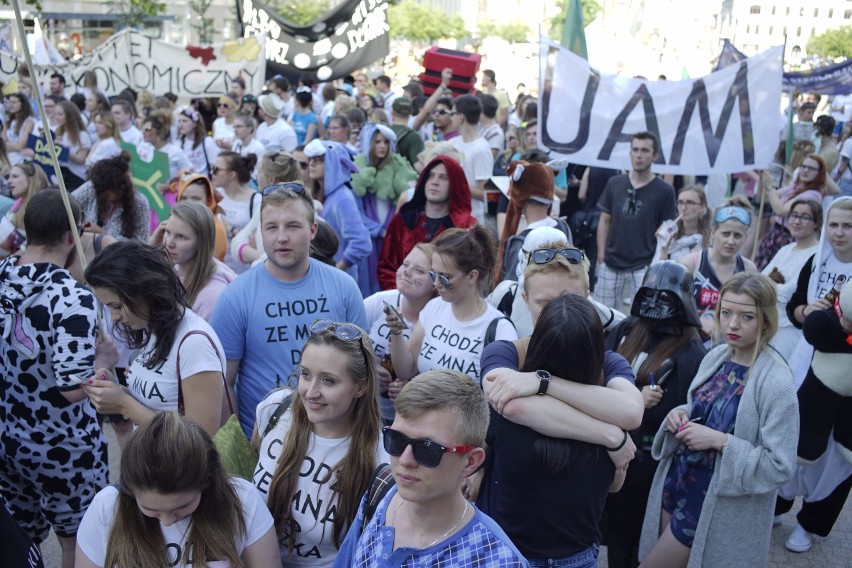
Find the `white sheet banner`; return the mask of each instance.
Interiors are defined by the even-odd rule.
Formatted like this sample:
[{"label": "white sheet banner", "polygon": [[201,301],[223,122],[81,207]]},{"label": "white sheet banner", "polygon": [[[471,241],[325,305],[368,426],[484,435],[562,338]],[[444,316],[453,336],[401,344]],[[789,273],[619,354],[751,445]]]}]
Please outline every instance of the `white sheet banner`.
[{"label": "white sheet banner", "polygon": [[[128,87],[138,90],[148,90],[159,96],[171,91],[182,98],[206,97],[227,94],[234,79],[241,77],[245,80],[247,93],[260,93],[263,89],[266,60],[263,56],[263,37],[245,38],[207,46],[184,46],[153,39],[139,32],[127,29],[112,36],[91,53],[76,61],[52,65],[36,65],[37,80],[44,87],[48,86],[50,75],[55,72],[64,74],[71,94],[83,86],[83,74],[92,70],[97,76],[99,88],[113,96]],[[25,65],[24,60],[9,52],[0,51],[0,78],[5,82],[16,77],[16,67]]]},{"label": "white sheet banner", "polygon": [[659,156],[653,171],[661,173],[704,175],[714,173],[732,173],[768,167],[779,144],[782,70],[782,47],[775,47],[755,56],[701,78],[678,81],[653,81],[601,74],[589,66],[588,62],[547,39],[541,38],[539,128],[540,146],[569,159],[571,163],[620,169],[630,169],[629,148],[632,133],[647,131],[655,133],[661,141]]}]

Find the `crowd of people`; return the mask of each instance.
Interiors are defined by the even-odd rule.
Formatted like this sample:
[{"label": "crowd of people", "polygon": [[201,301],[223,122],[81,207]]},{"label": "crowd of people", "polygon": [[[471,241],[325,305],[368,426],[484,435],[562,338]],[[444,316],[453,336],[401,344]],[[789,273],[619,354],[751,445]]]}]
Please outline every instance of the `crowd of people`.
[{"label": "crowd of people", "polygon": [[[852,246],[852,124],[813,114],[813,95],[798,99],[794,162],[733,176],[723,198],[710,198],[703,177],[655,175],[660,142],[652,131],[629,137],[630,169],[622,172],[555,161],[538,144],[536,98],[521,93],[513,102],[489,69],[482,72],[476,94],[453,93],[449,68],[436,88],[359,74],[321,85],[307,72],[295,84],[277,75],[255,94],[238,77],[228,94],[179,106],[176,97],[128,90],[108,98],[92,76],[67,99],[65,78],[55,73],[42,92],[19,66],[19,92],[5,95],[2,113],[0,224],[3,424],[0,433],[0,529],[11,553],[38,565],[38,547],[53,529],[61,547],[63,568],[123,566],[595,566],[603,544],[611,567],[765,565],[773,529],[801,495],[805,501],[785,547],[801,553],[830,533],[852,486],[851,392],[843,361],[852,353]],[[140,157],[164,153],[171,180],[158,186],[171,211],[161,220],[132,183],[130,145]],[[57,166],[70,192],[70,204],[33,157],[26,138],[51,132],[61,149]],[[221,436],[230,426],[252,457],[248,472],[237,476]],[[114,429],[121,451],[120,476],[109,485],[104,427]],[[41,95],[48,123],[33,110]]]}]

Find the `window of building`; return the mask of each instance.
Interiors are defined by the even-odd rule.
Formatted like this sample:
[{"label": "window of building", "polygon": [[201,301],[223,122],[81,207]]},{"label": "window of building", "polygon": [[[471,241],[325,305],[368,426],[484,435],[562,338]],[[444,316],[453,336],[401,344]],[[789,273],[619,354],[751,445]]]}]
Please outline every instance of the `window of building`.
[{"label": "window of building", "polygon": [[828,16],[829,18],[833,17],[833,13],[834,11],[832,7],[830,10],[829,8]]},{"label": "window of building", "polygon": [[800,37],[801,35],[802,28],[800,27],[797,28],[797,34],[796,32],[797,37]]},{"label": "window of building", "polygon": [[769,35],[772,35],[774,31],[774,27],[772,26],[770,26],[769,31]]},{"label": "window of building", "polygon": [[789,6],[787,7],[786,8],[785,15],[788,16],[789,16],[791,12],[791,8]]},{"label": "window of building", "polygon": [[844,13],[844,19],[848,19],[852,18],[852,10],[846,10]]},{"label": "window of building", "polygon": [[817,18],[819,13],[819,8],[814,8],[814,17]]},{"label": "window of building", "polygon": [[759,34],[759,25],[756,25],[755,28],[754,32],[755,34]]},{"label": "window of building", "polygon": [[771,15],[773,15],[773,17],[776,13],[776,8],[774,5],[771,10]]},{"label": "window of building", "polygon": [[752,5],[750,8],[750,14],[755,14],[759,15],[761,13],[761,9],[759,5]]},{"label": "window of building", "polygon": [[747,34],[751,32],[751,27],[752,26],[748,25],[746,27],[746,32]]}]

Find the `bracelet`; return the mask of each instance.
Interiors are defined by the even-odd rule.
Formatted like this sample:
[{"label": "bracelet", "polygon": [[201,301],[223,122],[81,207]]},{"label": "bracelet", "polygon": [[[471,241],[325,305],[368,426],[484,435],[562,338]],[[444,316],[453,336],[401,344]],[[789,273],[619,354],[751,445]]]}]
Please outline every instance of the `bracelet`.
[{"label": "bracelet", "polygon": [[624,433],[624,437],[622,441],[617,447],[613,448],[605,448],[610,452],[616,452],[622,449],[625,445],[627,441],[628,437],[628,432],[627,430],[623,430]]},{"label": "bracelet", "polygon": [[242,257],[242,253],[244,249],[248,246],[248,243],[243,243],[238,249],[237,253],[237,257],[239,262],[245,264]]}]

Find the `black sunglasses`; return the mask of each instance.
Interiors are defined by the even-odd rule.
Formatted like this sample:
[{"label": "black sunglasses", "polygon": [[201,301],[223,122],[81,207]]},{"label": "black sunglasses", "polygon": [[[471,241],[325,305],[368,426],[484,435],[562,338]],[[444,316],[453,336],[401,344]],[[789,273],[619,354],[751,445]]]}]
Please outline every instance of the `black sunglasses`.
[{"label": "black sunglasses", "polygon": [[434,468],[439,465],[445,453],[465,453],[477,448],[473,445],[444,446],[427,439],[412,439],[388,426],[382,429],[383,435],[383,444],[386,452],[391,456],[399,457],[410,444],[412,448],[413,457],[419,465],[429,468]]},{"label": "black sunglasses", "polygon": [[432,283],[440,282],[441,286],[450,291],[453,287],[453,280],[461,275],[451,278],[433,271],[429,271],[429,276]]},{"label": "black sunglasses", "polygon": [[585,255],[582,250],[574,248],[545,248],[535,250],[528,253],[529,260],[539,265],[548,263],[558,254],[565,258],[570,264],[580,264]]},{"label": "black sunglasses", "polygon": [[288,191],[295,193],[301,193],[305,192],[305,187],[302,183],[296,182],[288,182],[284,183],[280,183],[268,186],[262,190],[262,195],[266,196],[279,190]]},{"label": "black sunglasses", "polygon": [[298,162],[301,169],[304,170],[308,168],[309,167],[309,163],[308,162],[300,161]]}]

